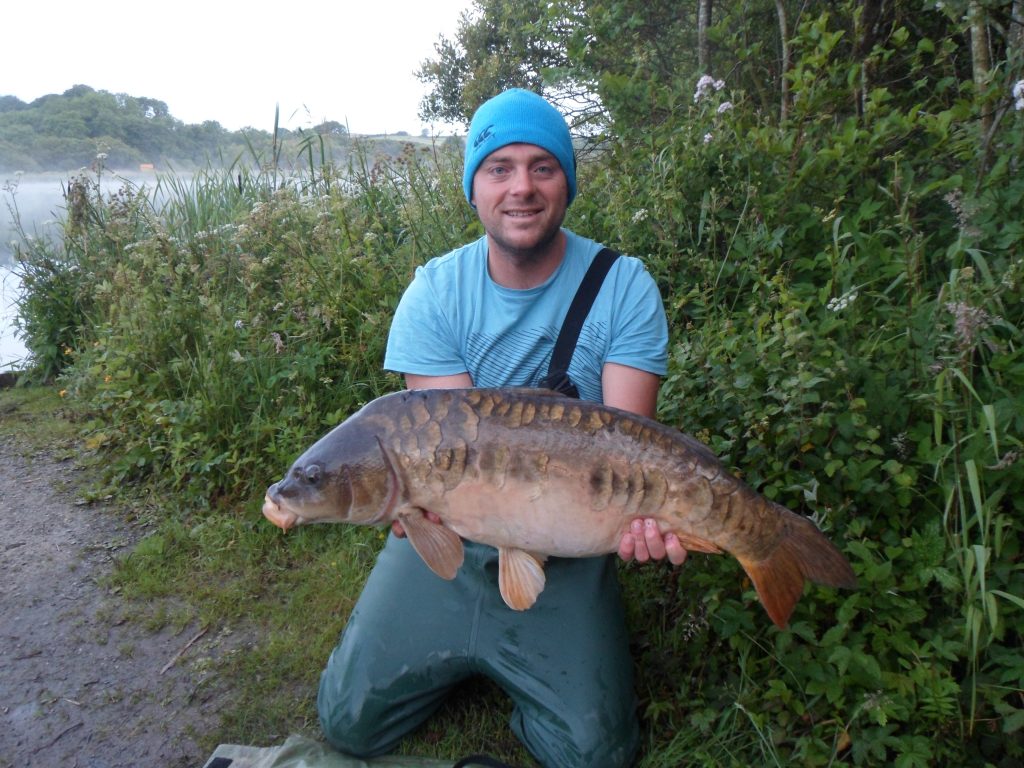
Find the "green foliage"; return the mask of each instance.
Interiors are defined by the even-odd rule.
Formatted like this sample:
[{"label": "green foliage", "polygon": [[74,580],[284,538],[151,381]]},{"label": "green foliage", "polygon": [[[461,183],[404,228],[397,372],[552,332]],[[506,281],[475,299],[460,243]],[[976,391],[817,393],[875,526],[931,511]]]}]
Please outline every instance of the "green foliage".
[{"label": "green foliage", "polygon": [[547,68],[566,65],[565,53],[557,47],[547,44],[547,30],[543,24],[546,2],[518,0],[477,0],[471,12],[465,12],[461,18],[455,40],[441,39],[435,46],[438,59],[423,62],[417,75],[423,82],[435,84],[433,91],[425,97],[421,105],[421,113],[425,119],[439,119],[451,122],[468,121],[476,107],[495,93],[510,87],[521,87],[540,91],[544,83],[543,74]]},{"label": "green foliage", "polygon": [[986,765],[1021,759],[1022,678],[1008,657],[1021,649],[1021,522],[1012,510],[1024,479],[1021,456],[1024,398],[1021,206],[1024,183],[1013,174],[1022,151],[1019,125],[999,135],[992,169],[980,168],[972,104],[918,71],[921,81],[908,92],[872,92],[864,114],[842,114],[852,67],[836,50],[841,34],[826,16],[803,24],[798,40],[805,46],[792,71],[792,125],[781,127],[729,83],[707,85],[682,117],[617,147],[606,165],[589,169],[572,223],[645,257],[664,291],[674,331],[670,374],[662,390],[661,419],[697,434],[763,494],[814,517],[848,553],[861,585],[853,595],[818,591],[800,604],[787,631],[766,631],[751,615],[753,592],[734,588],[741,575],[729,564],[683,568],[677,586],[643,574],[627,584],[636,591],[634,625],[643,634],[652,604],[675,615],[637,655],[649,718],[668,743],[661,755],[702,764]]},{"label": "green foliage", "polygon": [[59,95],[50,93],[26,105],[13,97],[6,97],[5,109],[0,110],[0,132],[5,138],[0,144],[0,168],[29,171],[86,167],[92,165],[97,154],[102,153],[109,166],[121,168],[134,167],[143,162],[162,163],[172,159],[184,163],[203,163],[238,139],[213,122],[201,125],[185,125],[171,116],[165,103],[154,99],[97,91],[85,85],[78,85]]},{"label": "green foliage", "polygon": [[[361,155],[345,177],[318,170],[315,178],[294,177],[281,187],[266,176],[212,171],[185,181],[166,178],[157,192],[126,188],[106,200],[85,180],[72,185],[61,260],[44,246],[18,252],[20,271],[30,292],[23,309],[29,346],[50,376],[65,370],[63,386],[92,420],[87,445],[112,452],[110,483],[149,477],[175,491],[206,502],[223,496],[244,497],[266,486],[311,439],[372,398],[399,384],[379,370],[393,305],[424,255],[449,248],[462,239],[467,215],[451,200],[462,193],[448,155],[409,152],[394,163]],[[159,217],[154,214],[150,194],[167,199]],[[53,286],[36,276],[53,267]],[[411,220],[430,222],[430,228],[411,225]],[[66,304],[76,312],[70,319],[62,311]]]},{"label": "green foliage", "polygon": [[[768,2],[723,10],[713,29],[715,70],[729,75],[701,81],[686,50],[693,22],[667,20],[668,6],[591,2],[551,4],[526,33],[543,39],[581,45],[577,82],[598,82],[618,136],[580,170],[580,196],[570,210],[570,227],[645,259],[663,292],[672,328],[670,371],[662,389],[659,418],[698,436],[761,493],[816,520],[849,557],[861,585],[852,593],[812,588],[784,631],[767,624],[750,585],[733,560],[693,554],[685,568],[624,567],[646,741],[641,765],[1014,765],[1024,759],[1023,523],[1016,511],[1024,488],[1024,201],[1022,112],[1010,110],[1009,87],[1021,74],[1007,42],[994,36],[991,50],[1008,54],[982,87],[965,75],[961,15],[895,4],[782,5],[790,14],[787,69],[775,58]],[[458,158],[439,149],[383,161],[358,152],[343,173],[330,164],[313,137],[303,145],[301,174],[281,172],[278,153],[257,172],[200,174],[191,184],[167,181],[171,201],[159,211],[136,190],[102,201],[88,184],[69,191],[69,215],[61,247],[30,243],[20,258],[33,294],[27,307],[30,349],[46,351],[69,396],[89,421],[89,444],[108,458],[112,483],[132,479],[161,484],[192,505],[194,521],[172,523],[135,555],[140,571],[159,573],[168,551],[187,551],[192,565],[214,574],[226,541],[279,568],[325,567],[311,531],[279,553],[225,510],[242,501],[254,510],[265,486],[314,438],[365,401],[400,384],[379,371],[391,311],[417,265],[480,232],[461,196]],[[276,654],[272,661],[308,682],[311,670]],[[586,57],[587,34],[603,46],[604,61]]]}]

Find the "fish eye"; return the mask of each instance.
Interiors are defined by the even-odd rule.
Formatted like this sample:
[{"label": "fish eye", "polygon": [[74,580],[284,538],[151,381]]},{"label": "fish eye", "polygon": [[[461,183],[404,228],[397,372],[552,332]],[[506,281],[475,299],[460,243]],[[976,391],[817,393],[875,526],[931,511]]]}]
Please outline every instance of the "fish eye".
[{"label": "fish eye", "polygon": [[310,464],[305,469],[304,476],[307,482],[314,484],[318,482],[321,476],[321,468],[316,464]]}]

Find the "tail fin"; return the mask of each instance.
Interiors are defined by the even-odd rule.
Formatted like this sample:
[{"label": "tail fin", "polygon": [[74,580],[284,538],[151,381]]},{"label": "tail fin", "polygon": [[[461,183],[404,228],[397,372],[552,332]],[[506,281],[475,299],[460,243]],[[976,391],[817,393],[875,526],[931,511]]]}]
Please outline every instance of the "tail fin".
[{"label": "tail fin", "polygon": [[805,580],[832,587],[855,588],[857,584],[855,575],[849,563],[843,555],[809,519],[800,516],[778,505],[773,505],[786,520],[785,531],[778,544],[766,558],[756,561],[737,558],[750,578],[767,613],[774,623],[781,628],[786,626],[793,610],[803,591]]}]

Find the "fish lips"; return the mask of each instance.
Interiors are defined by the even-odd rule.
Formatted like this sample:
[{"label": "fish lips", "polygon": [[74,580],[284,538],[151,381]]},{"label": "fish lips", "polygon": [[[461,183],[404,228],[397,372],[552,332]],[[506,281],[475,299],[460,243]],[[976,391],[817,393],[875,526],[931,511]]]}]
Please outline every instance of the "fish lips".
[{"label": "fish lips", "polygon": [[273,499],[276,489],[276,484],[269,488],[265,496],[262,512],[269,521],[280,528],[284,531],[288,530],[298,522],[298,516],[292,512],[285,509]]}]

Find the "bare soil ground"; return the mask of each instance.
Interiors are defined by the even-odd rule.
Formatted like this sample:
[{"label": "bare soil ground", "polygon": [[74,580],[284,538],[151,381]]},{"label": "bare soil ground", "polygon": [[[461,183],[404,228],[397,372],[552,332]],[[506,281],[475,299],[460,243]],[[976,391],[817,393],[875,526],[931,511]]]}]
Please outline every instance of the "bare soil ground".
[{"label": "bare soil ground", "polygon": [[198,743],[217,722],[230,693],[215,679],[212,662],[224,649],[225,639],[194,625],[152,632],[129,618],[131,610],[105,582],[117,558],[145,533],[141,525],[128,523],[112,509],[75,502],[73,464],[45,452],[34,452],[18,439],[0,436],[0,681],[0,768],[55,766],[102,768],[143,765],[169,767],[202,766],[211,748]]}]

